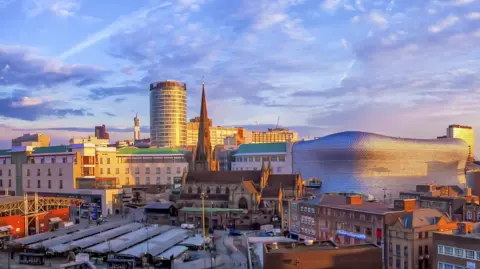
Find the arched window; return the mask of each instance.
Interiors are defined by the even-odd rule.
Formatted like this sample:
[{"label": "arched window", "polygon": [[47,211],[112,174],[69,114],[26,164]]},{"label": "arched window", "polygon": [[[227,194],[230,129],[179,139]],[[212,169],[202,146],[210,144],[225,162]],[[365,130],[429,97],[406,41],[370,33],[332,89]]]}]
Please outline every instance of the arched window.
[{"label": "arched window", "polygon": [[192,186],[188,187],[188,192],[189,194],[192,193],[192,187],[190,187]]},{"label": "arched window", "polygon": [[247,200],[243,197],[242,196],[239,200],[238,204],[238,208],[243,209],[248,209],[248,204]]},{"label": "arched window", "polygon": [[207,187],[207,194],[210,194],[210,187]]},{"label": "arched window", "polygon": [[220,194],[221,192],[220,187],[216,187],[216,194]]},{"label": "arched window", "polygon": [[201,187],[198,187],[197,189],[197,193],[200,194],[202,193],[202,191]]},{"label": "arched window", "polygon": [[230,191],[228,187],[227,187],[225,191],[226,194],[229,195]]}]

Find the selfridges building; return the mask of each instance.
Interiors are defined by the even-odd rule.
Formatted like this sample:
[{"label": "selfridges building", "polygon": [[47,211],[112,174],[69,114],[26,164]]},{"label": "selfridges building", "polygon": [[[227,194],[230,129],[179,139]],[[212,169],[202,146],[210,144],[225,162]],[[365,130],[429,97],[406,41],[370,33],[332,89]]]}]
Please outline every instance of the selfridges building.
[{"label": "selfridges building", "polygon": [[411,139],[392,137],[370,133],[349,131],[334,134],[312,140],[298,142],[293,147],[293,172],[301,172],[303,179],[318,178],[323,182],[320,192],[356,192],[373,195],[377,200],[397,198],[400,191],[409,191],[414,190],[416,185],[421,184],[454,185],[465,186],[465,167],[469,151],[468,146],[463,140],[454,138],[440,139]]}]

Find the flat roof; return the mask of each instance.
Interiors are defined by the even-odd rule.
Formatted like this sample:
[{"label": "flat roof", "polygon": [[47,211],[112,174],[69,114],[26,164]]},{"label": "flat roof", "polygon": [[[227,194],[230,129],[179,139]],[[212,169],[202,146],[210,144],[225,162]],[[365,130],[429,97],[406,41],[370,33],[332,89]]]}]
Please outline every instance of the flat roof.
[{"label": "flat roof", "polygon": [[322,241],[324,242],[315,243],[311,245],[307,245],[303,243],[268,243],[264,244],[264,247],[268,253],[277,253],[294,252],[317,251],[339,250],[358,249],[362,249],[379,248],[379,246],[372,244],[345,245],[339,246],[334,243],[330,241]]},{"label": "flat roof", "polygon": [[123,256],[127,256],[140,258],[144,253],[148,253],[153,256],[156,256],[160,254],[184,240],[187,234],[187,231],[183,229],[173,229],[166,232],[148,240],[140,244],[134,246],[119,253],[119,255]]},{"label": "flat roof", "polygon": [[325,206],[336,209],[340,209],[370,213],[384,214],[387,213],[400,212],[404,210],[397,210],[392,208],[387,204],[373,202],[371,203],[366,202],[368,203],[356,204],[343,204],[345,205],[339,204],[341,205],[327,204],[322,205],[320,206]]},{"label": "flat roof", "polygon": [[204,244],[204,239],[203,237],[199,235],[195,235],[195,236],[187,238],[187,239],[178,244],[178,245],[185,246],[194,246],[199,247]]}]

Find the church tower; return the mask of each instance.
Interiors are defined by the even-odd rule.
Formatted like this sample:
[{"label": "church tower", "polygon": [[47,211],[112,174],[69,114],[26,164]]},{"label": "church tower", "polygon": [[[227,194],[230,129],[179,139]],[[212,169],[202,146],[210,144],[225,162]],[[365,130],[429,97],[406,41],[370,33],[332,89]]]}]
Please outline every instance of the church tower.
[{"label": "church tower", "polygon": [[199,127],[197,144],[195,158],[193,161],[193,167],[195,171],[216,171],[217,169],[216,161],[214,158],[212,150],[210,132],[210,128],[207,111],[207,107],[205,89],[203,81],[202,83],[202,93],[201,106]]},{"label": "church tower", "polygon": [[134,119],[134,141],[140,140],[140,126],[139,122],[140,122],[138,115],[138,113],[137,113]]}]

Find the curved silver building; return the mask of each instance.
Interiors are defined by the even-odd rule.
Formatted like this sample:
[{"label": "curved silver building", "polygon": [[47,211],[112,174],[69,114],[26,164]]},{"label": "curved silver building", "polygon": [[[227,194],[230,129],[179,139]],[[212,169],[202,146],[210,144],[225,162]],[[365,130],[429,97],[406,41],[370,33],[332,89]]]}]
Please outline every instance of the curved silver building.
[{"label": "curved silver building", "polygon": [[322,180],[321,192],[343,192],[354,191],[372,195],[380,201],[384,196],[396,198],[400,191],[414,190],[416,184],[459,185],[465,186],[465,166],[469,152],[468,145],[463,140],[454,138],[440,139],[410,139],[390,137],[371,133],[350,131],[329,135],[318,139],[298,142],[293,147],[293,172],[301,172],[303,178],[309,178],[314,177]]},{"label": "curved silver building", "polygon": [[181,82],[168,80],[163,82],[158,82],[150,84],[150,131],[151,145],[161,147],[181,147],[185,146],[187,141],[186,124],[186,105],[187,101],[186,84]]}]

